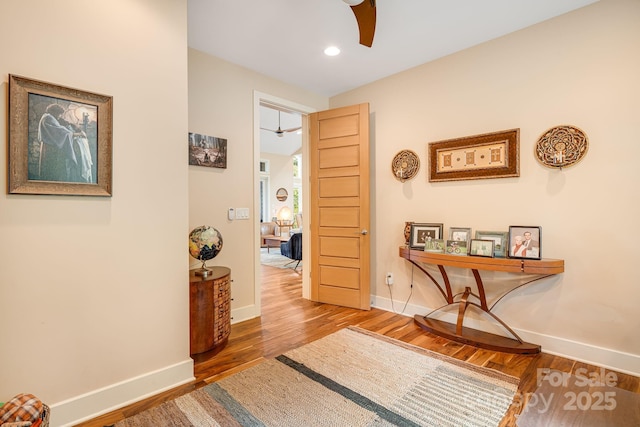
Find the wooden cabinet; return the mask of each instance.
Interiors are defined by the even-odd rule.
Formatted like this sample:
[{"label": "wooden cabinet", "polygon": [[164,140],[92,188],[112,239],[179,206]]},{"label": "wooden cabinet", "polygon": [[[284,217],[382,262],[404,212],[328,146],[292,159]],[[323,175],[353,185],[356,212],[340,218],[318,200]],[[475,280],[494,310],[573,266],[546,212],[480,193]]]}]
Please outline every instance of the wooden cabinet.
[{"label": "wooden cabinet", "polygon": [[[447,304],[426,315],[415,315],[414,320],[421,328],[440,336],[460,342],[496,351],[525,354],[537,354],[542,350],[539,345],[525,342],[505,323],[492,312],[493,307],[501,301],[506,294],[522,286],[540,279],[564,272],[564,261],[555,259],[532,260],[528,259],[491,258],[468,256],[460,256],[412,250],[403,245],[399,249],[399,256],[411,262],[427,276],[440,292]],[[533,275],[533,278],[520,285],[516,286],[499,297],[491,304],[487,301],[484,284],[479,270]],[[483,313],[491,317],[507,331],[510,337],[477,330],[464,326],[464,320],[467,309],[470,305],[477,307]],[[471,270],[475,279],[477,294],[468,286],[463,293],[454,295],[450,281],[445,267],[453,267]],[[431,317],[434,313],[448,307],[457,308],[458,313],[456,325]],[[424,263],[437,266],[441,280],[423,267]]]},{"label": "wooden cabinet", "polygon": [[230,268],[216,266],[208,267],[213,272],[206,277],[196,275],[194,270],[190,270],[190,354],[195,354],[212,351],[220,351],[227,343],[231,328],[230,305],[231,283]]}]

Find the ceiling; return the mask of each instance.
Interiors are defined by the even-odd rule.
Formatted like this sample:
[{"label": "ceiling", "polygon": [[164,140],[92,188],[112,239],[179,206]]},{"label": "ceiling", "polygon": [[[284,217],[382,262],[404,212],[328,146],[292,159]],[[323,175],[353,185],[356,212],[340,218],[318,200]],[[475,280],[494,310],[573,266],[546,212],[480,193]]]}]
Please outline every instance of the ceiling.
[{"label": "ceiling", "polygon": [[[279,118],[278,115],[279,111],[272,107],[260,105],[260,152],[267,153],[290,156],[300,152],[302,143],[302,139],[301,132],[286,132],[280,137],[264,128],[274,130],[278,129]],[[280,111],[280,129],[291,129],[301,127],[302,123],[301,113],[285,111]]]},{"label": "ceiling", "polygon": [[[377,0],[377,26],[372,48],[360,45],[356,20],[349,6],[341,0],[188,0],[188,43],[190,47],[324,96],[332,96],[396,73],[507,34],[597,1],[590,0]],[[337,57],[327,57],[322,51],[329,45],[336,45],[343,51]]]},{"label": "ceiling", "polygon": [[[356,20],[349,6],[341,0],[188,0],[188,43],[190,47],[320,95],[330,97],[385,77],[504,35],[592,3],[596,0],[377,0],[377,25],[372,48],[360,45]],[[271,143],[280,144],[289,137],[294,138],[290,133],[282,139],[261,131],[263,149]],[[341,48],[341,54],[334,57],[325,56],[323,52],[329,44]],[[261,118],[261,127],[277,129],[277,121],[267,122]]]}]

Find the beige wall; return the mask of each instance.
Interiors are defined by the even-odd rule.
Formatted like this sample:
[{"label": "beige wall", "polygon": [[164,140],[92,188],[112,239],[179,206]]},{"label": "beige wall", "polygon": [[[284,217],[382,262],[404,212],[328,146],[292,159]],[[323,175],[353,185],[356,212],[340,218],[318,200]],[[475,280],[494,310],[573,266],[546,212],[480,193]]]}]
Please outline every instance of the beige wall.
[{"label": "beige wall", "polygon": [[[412,270],[409,263],[398,257],[398,246],[403,243],[403,221],[442,222],[446,227],[471,227],[475,230],[507,230],[509,225],[542,225],[543,257],[565,259],[565,274],[515,291],[494,311],[525,337],[543,344],[543,349],[640,373],[640,340],[637,333],[640,322],[637,305],[640,293],[635,236],[640,215],[638,120],[640,116],[640,2],[632,0],[602,0],[596,4],[332,98],[332,107],[369,101],[374,125],[372,132],[374,178],[373,187],[373,272],[376,305],[390,307],[390,294],[384,282],[384,273],[391,270],[396,276],[393,294],[396,310],[409,298]],[[520,178],[435,183],[428,183],[427,142],[502,130],[520,127]],[[547,129],[567,123],[585,130],[591,145],[583,162],[560,171],[542,167],[533,156],[534,141]],[[403,184],[392,177],[389,164],[400,149],[411,149],[420,155],[421,165],[417,178]],[[439,307],[444,301],[416,269],[409,309],[425,314],[425,307]]]},{"label": "beige wall", "polygon": [[[115,0],[107,2],[46,1],[3,1],[0,22],[0,135],[6,135],[8,73],[113,96],[113,198],[6,195],[6,168],[0,175],[0,324],[0,401],[6,401],[20,392],[31,392],[52,406],[52,426],[58,426],[133,399],[192,379],[193,367],[189,357],[187,267],[188,200],[187,131],[187,37],[185,0]],[[0,149],[0,164],[6,165],[6,148]]]},{"label": "beige wall", "polygon": [[[255,92],[264,94],[318,110],[327,109],[329,99],[300,89],[195,50],[189,49],[189,131],[227,138],[228,142],[228,169],[215,169],[193,166],[189,166],[189,223],[192,228],[202,224],[208,224],[220,230],[223,237],[223,248],[219,255],[207,264],[229,266],[232,271],[232,314],[234,323],[239,321],[258,316],[260,311],[256,285],[259,281],[259,244],[258,189],[260,152],[258,145],[254,146],[254,134],[256,130],[254,119],[257,108],[254,101]],[[245,207],[250,209],[250,219],[229,221],[226,216],[228,207]],[[198,261],[191,259],[191,264],[195,265]]]},{"label": "beige wall", "polygon": [[[5,2],[0,20],[1,117],[6,117],[7,74],[11,73],[114,96],[114,197],[106,198],[0,195],[0,321],[4,328],[0,356],[0,401],[24,391],[34,393],[53,406],[53,426],[98,413],[189,379],[187,269],[195,263],[187,254],[186,233],[202,223],[215,226],[224,234],[224,249],[212,263],[232,268],[234,322],[259,314],[255,301],[257,254],[256,186],[259,155],[254,149],[255,90],[319,110],[329,107],[329,100],[186,48],[186,1],[126,0],[86,4],[68,0]],[[373,173],[373,290],[377,306],[390,307],[388,290],[382,284],[385,271],[395,272],[394,299],[403,303],[409,296],[410,266],[396,255],[405,221],[441,221],[448,225],[498,230],[521,224],[542,225],[544,257],[566,259],[566,274],[517,291],[495,310],[499,316],[546,349],[640,373],[637,304],[639,293],[633,238],[639,216],[636,125],[638,116],[639,80],[640,3],[633,0],[602,0],[592,6],[331,99],[332,106],[370,102],[372,114]],[[520,127],[521,131],[521,178],[429,184],[426,177],[426,145],[430,141]],[[560,123],[579,126],[590,136],[591,148],[582,163],[560,172],[538,166],[532,155],[534,141],[545,130]],[[228,168],[224,170],[187,166],[186,136],[188,131],[228,138]],[[422,167],[417,178],[402,185],[391,176],[388,166],[394,154],[407,147],[421,155]],[[429,284],[416,272],[408,311],[422,312],[441,303]],[[227,207],[249,207],[251,221],[227,221]],[[6,164],[6,150],[0,150],[0,164]],[[7,132],[5,120],[0,121],[0,135]],[[0,187],[6,187],[6,174],[0,174]]]}]

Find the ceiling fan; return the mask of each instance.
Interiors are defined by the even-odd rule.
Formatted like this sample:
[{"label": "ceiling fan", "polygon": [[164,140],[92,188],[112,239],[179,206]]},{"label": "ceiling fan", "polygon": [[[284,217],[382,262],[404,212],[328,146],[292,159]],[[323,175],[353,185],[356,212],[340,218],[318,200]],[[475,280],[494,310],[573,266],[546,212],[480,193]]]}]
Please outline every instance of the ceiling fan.
[{"label": "ceiling fan", "polygon": [[297,131],[301,129],[301,126],[287,129],[281,129],[280,121],[281,111],[278,111],[278,126],[277,130],[275,130],[264,128],[260,128],[263,130],[274,132],[278,137],[283,137],[285,133],[293,132]]},{"label": "ceiling fan", "polygon": [[350,6],[356,18],[358,24],[360,37],[359,43],[370,48],[372,46],[376,24],[376,0],[342,0]]}]

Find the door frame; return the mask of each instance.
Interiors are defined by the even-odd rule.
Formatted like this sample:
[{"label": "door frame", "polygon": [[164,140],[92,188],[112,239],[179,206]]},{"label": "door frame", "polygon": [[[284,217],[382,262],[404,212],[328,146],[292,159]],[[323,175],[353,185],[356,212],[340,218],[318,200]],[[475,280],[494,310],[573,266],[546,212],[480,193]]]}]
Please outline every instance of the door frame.
[{"label": "door frame", "polygon": [[[320,110],[263,92],[254,91],[253,98],[254,136],[253,140],[254,152],[254,166],[253,170],[254,176],[254,252],[254,305],[256,309],[256,317],[261,315],[261,294],[260,237],[260,226],[258,221],[260,213],[258,204],[259,196],[260,177],[259,166],[261,149],[260,138],[260,103],[264,102],[283,107],[301,113],[302,117],[302,158],[303,168],[301,177],[303,194],[302,201],[303,223],[302,231],[304,236],[309,236],[310,230],[309,226],[310,204],[309,193],[310,189],[309,174],[309,130],[308,115]],[[302,298],[310,299],[310,273],[309,268],[302,268]],[[303,237],[303,254],[309,254],[310,248],[309,239]]]}]

